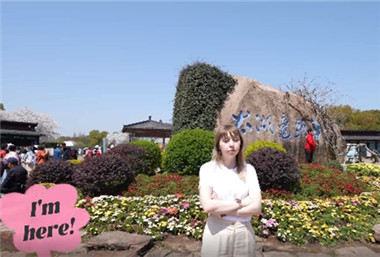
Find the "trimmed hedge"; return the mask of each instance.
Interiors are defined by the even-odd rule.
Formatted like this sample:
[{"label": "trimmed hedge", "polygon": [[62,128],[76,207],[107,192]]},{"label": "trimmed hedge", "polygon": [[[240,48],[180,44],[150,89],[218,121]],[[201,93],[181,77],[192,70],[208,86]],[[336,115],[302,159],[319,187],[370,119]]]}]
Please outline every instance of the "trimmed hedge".
[{"label": "trimmed hedge", "polygon": [[173,135],[184,129],[194,129],[198,128],[208,130],[213,130],[216,126],[216,120],[218,112],[222,109],[227,98],[227,95],[233,91],[237,82],[232,76],[216,67],[203,62],[195,62],[194,64],[184,67],[180,73],[176,89],[175,99],[173,113]]},{"label": "trimmed hedge", "polygon": [[145,158],[147,151],[144,147],[139,146],[130,144],[121,144],[106,152],[105,155],[118,155],[120,156],[130,165],[131,169],[135,175],[138,174],[142,173],[143,174],[147,174],[148,170],[148,166],[149,164],[147,159]]},{"label": "trimmed hedge", "polygon": [[84,195],[88,195],[92,197],[102,195],[118,195],[127,188],[134,178],[134,174],[130,164],[120,155],[115,154],[111,155],[103,154],[105,155],[98,156],[94,158],[88,158],[80,164],[76,165],[76,169],[73,175],[73,181],[83,194]]},{"label": "trimmed hedge", "polygon": [[181,175],[198,175],[201,165],[211,160],[213,147],[215,136],[213,132],[201,129],[188,129],[190,130],[185,130],[173,136],[166,148],[163,160],[163,170],[172,173],[177,173]]},{"label": "trimmed hedge", "polygon": [[145,174],[150,175],[154,175],[157,168],[161,168],[161,164],[162,160],[161,150],[158,146],[158,145],[153,142],[144,140],[140,140],[138,141],[134,141],[129,144],[143,147],[146,151],[144,158],[146,158],[148,162],[147,173]]},{"label": "trimmed hedge", "polygon": [[27,189],[32,186],[36,184],[46,183],[63,184],[73,184],[72,177],[74,170],[75,165],[68,161],[49,161],[42,164],[36,166],[34,170],[29,174],[26,185]]},{"label": "trimmed hedge", "polygon": [[277,149],[281,151],[286,152],[286,149],[281,145],[277,143],[269,141],[256,141],[247,146],[247,147],[244,153],[245,158],[246,157],[250,155],[251,153],[260,149],[269,147],[270,148]]},{"label": "trimmed hedge", "polygon": [[270,148],[263,148],[256,151],[251,154],[246,158],[246,162],[254,166],[256,170],[258,177],[261,190],[265,191],[269,189],[274,189],[290,191],[294,192],[298,189],[300,182],[301,174],[297,162],[294,157],[282,151],[276,149]]}]

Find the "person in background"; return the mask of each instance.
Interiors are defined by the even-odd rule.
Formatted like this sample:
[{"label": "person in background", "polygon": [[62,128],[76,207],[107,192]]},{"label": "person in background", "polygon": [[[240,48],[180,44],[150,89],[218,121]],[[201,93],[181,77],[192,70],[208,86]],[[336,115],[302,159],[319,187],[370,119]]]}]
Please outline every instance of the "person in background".
[{"label": "person in background", "polygon": [[13,157],[9,157],[4,163],[7,167],[7,175],[5,179],[1,185],[1,193],[10,193],[14,192],[23,193],[25,192],[25,186],[27,178],[27,171],[20,165],[19,164],[19,160]]},{"label": "person in background", "polygon": [[313,135],[313,131],[310,127],[307,131],[308,135],[307,133],[305,145],[305,150],[306,162],[308,163],[312,163],[313,159],[313,152],[315,151],[317,144],[314,140]]},{"label": "person in background", "polygon": [[45,150],[45,146],[43,145],[39,145],[38,148],[38,150],[36,155],[37,163],[35,164],[39,165],[45,163],[47,160],[49,152]]},{"label": "person in background", "polygon": [[71,151],[69,147],[67,147],[65,143],[62,143],[62,160],[70,160],[71,158]]},{"label": "person in background", "polygon": [[61,160],[62,152],[59,144],[58,143],[55,149],[54,148],[54,153],[53,157],[54,161],[58,161]]},{"label": "person in background", "polygon": [[91,147],[90,147],[86,149],[85,152],[85,157],[89,158],[93,157],[93,149],[92,151]]},{"label": "person in background", "polygon": [[257,175],[253,166],[245,162],[243,152],[243,139],[239,129],[232,125],[226,125],[217,131],[214,146],[212,161],[206,163],[201,166],[199,176],[199,188],[200,200],[204,211],[208,213],[208,217],[206,223],[202,240],[202,245],[201,256],[206,257],[231,256],[255,256],[255,235],[251,223],[251,216],[261,214],[261,205],[262,197]]},{"label": "person in background", "polygon": [[4,160],[8,160],[7,159],[12,157],[17,159],[18,161],[18,166],[20,163],[20,158],[16,151],[16,146],[12,144],[8,146],[8,153],[4,156]]},{"label": "person in background", "polygon": [[1,144],[0,158],[3,159],[8,152],[7,145],[8,144]]},{"label": "person in background", "polygon": [[34,148],[33,147],[29,147],[27,152],[23,158],[22,158],[21,162],[23,167],[27,170],[28,174],[33,170],[36,164],[36,156],[34,152]]},{"label": "person in background", "polygon": [[4,163],[3,163],[5,155],[9,152],[8,151],[7,147],[8,147],[6,143],[2,144],[1,143],[0,159],[0,176],[1,178],[6,168],[5,167]]}]

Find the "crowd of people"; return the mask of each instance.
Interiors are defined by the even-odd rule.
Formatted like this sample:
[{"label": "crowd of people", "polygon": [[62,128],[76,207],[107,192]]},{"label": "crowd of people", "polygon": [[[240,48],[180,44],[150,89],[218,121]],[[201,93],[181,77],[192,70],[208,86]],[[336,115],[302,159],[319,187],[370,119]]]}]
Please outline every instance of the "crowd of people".
[{"label": "crowd of people", "polygon": [[99,156],[103,153],[100,146],[96,146],[93,148],[86,148],[79,154],[77,149],[69,147],[64,143],[56,145],[51,157],[48,150],[44,145],[25,147],[17,147],[12,144],[2,144],[0,154],[0,167],[1,171],[0,178],[0,193],[3,194],[15,192],[24,193],[27,178],[29,173],[37,166],[47,162],[51,158],[55,161],[63,161],[77,159],[81,156],[84,158]]}]

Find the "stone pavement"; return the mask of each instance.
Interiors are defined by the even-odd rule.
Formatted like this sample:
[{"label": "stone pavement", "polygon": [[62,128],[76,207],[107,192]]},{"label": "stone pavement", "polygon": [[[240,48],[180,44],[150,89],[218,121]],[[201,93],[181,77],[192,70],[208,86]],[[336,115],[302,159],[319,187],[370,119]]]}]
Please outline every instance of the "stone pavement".
[{"label": "stone pavement", "polygon": [[[65,253],[52,252],[52,257],[134,257],[140,256],[149,257],[200,257],[201,243],[199,240],[190,239],[182,235],[177,236],[171,235],[167,235],[163,241],[153,242],[151,237],[143,235],[131,234],[119,231],[106,232],[98,236],[91,238],[72,251]],[[368,257],[380,257],[380,244],[373,244],[356,242],[356,243],[342,245],[335,247],[325,247],[314,244],[304,247],[297,247],[288,243],[282,243],[275,239],[268,239],[256,237],[257,242],[256,249],[256,257],[355,257],[359,256]],[[34,254],[26,254],[18,251],[13,245],[13,232],[0,222],[1,250],[1,257],[22,257],[37,256]],[[82,231],[83,239],[86,232]]]}]

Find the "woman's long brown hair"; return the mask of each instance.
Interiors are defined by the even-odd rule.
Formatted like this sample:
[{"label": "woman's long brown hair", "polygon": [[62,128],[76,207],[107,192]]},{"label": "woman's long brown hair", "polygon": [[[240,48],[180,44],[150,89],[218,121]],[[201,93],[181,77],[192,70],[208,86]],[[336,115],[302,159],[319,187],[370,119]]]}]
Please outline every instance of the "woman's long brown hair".
[{"label": "woman's long brown hair", "polygon": [[240,178],[244,181],[245,181],[245,177],[244,172],[246,167],[245,166],[245,161],[243,153],[244,143],[242,136],[238,128],[232,125],[225,125],[220,127],[216,133],[212,159],[220,163],[222,162],[222,156],[219,144],[221,139],[229,134],[232,136],[238,136],[240,140],[240,148],[238,153],[236,156],[236,161],[237,171],[239,175]]}]

